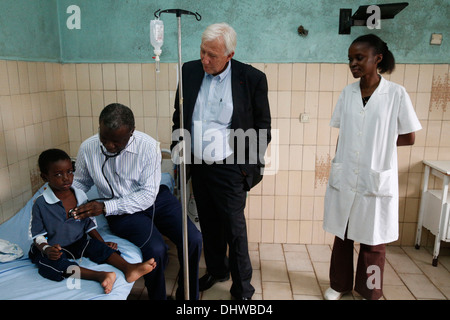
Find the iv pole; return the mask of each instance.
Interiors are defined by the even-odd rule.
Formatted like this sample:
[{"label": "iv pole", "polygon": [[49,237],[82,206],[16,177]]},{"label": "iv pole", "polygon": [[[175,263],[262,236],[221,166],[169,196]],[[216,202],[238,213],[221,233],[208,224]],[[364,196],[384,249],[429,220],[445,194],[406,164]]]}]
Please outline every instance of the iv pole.
[{"label": "iv pole", "polygon": [[174,9],[162,10],[158,9],[154,14],[155,17],[159,19],[161,13],[175,13],[177,18],[178,26],[178,69],[179,79],[178,83],[179,101],[180,131],[181,132],[179,140],[181,144],[180,183],[182,210],[182,224],[183,246],[183,260],[184,268],[183,272],[184,278],[184,296],[186,300],[189,300],[189,275],[188,252],[187,218],[188,220],[187,211],[186,176],[186,166],[185,141],[182,135],[184,131],[183,102],[182,71],[181,46],[181,14],[194,15],[199,22],[201,20],[201,16],[196,12],[196,13],[180,9]]}]

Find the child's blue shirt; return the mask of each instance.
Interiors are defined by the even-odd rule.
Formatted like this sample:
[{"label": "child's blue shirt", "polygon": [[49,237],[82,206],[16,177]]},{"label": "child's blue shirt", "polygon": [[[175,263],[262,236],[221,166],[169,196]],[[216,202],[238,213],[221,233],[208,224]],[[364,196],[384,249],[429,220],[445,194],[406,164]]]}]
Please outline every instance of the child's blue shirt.
[{"label": "child's blue shirt", "polygon": [[[47,237],[47,242],[51,245],[59,244],[63,247],[71,244],[83,237],[85,234],[98,227],[94,217],[78,220],[66,217],[66,211],[61,200],[57,198],[51,188],[47,186],[42,195],[37,198],[33,206],[30,226],[30,230],[32,239],[42,235]],[[83,191],[74,187],[71,187],[75,194],[77,201],[77,206],[87,202],[88,198]]]}]

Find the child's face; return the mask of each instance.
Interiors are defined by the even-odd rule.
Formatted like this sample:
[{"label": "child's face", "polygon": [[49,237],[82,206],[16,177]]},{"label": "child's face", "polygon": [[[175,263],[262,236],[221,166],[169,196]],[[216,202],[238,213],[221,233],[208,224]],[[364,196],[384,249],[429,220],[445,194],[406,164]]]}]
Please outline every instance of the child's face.
[{"label": "child's face", "polygon": [[350,46],[348,51],[349,65],[351,71],[354,78],[360,78],[366,75],[371,74],[377,74],[378,64],[382,59],[382,54],[374,54],[374,49],[366,43],[362,42],[356,42]]},{"label": "child's face", "polygon": [[48,170],[47,174],[42,173],[41,176],[44,181],[48,182],[50,187],[55,191],[64,191],[69,190],[72,184],[73,180],[73,171],[72,162],[69,160],[60,160],[50,164]]}]

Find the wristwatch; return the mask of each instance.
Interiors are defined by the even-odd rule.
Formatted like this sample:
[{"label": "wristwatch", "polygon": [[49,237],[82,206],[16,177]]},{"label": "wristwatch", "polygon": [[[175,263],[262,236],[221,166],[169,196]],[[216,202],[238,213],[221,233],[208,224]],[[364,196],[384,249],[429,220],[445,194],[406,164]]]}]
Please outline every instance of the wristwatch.
[{"label": "wristwatch", "polygon": [[106,206],[104,202],[103,204],[103,210],[102,210],[104,215],[105,214],[107,213],[106,210]]}]

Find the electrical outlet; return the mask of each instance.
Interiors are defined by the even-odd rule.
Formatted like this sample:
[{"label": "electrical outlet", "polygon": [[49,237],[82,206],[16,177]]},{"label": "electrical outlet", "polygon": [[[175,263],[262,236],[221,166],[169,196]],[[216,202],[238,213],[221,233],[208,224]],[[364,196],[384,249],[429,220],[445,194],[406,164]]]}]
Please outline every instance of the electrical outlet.
[{"label": "electrical outlet", "polygon": [[434,32],[431,36],[430,44],[433,45],[441,45],[443,36],[442,34],[435,33]]},{"label": "electrical outlet", "polygon": [[310,119],[310,117],[308,113],[302,113],[300,116],[300,122],[303,123],[309,123]]}]

